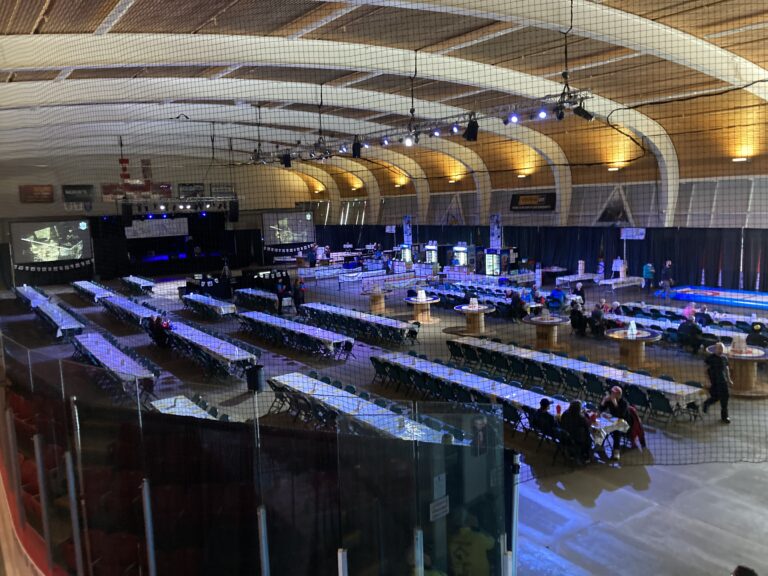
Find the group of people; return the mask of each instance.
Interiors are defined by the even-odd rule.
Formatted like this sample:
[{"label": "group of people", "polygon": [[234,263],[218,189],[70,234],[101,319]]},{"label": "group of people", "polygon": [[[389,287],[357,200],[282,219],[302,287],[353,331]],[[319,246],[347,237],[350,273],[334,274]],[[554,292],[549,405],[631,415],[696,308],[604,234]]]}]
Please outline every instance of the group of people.
[{"label": "group of people", "polygon": [[607,328],[612,327],[618,327],[620,323],[614,321],[608,322],[605,317],[605,314],[609,314],[622,315],[621,303],[615,302],[608,304],[604,298],[596,303],[590,312],[588,317],[581,305],[577,304],[572,305],[570,315],[571,325],[575,333],[579,336],[586,336],[586,331],[588,327],[592,334],[598,337],[603,337]]},{"label": "group of people", "polygon": [[294,307],[298,310],[305,302],[306,288],[302,277],[295,278],[292,288],[289,282],[284,282],[282,278],[278,279],[277,283],[275,287],[275,292],[277,296],[277,313],[282,316],[283,310],[283,302],[285,298],[292,298]]}]

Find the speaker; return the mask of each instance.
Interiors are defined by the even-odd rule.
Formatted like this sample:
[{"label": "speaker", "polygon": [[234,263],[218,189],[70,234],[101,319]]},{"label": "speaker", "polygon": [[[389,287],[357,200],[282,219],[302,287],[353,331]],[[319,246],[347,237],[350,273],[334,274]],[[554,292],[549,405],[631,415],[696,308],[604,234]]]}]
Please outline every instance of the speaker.
[{"label": "speaker", "polygon": [[234,200],[230,201],[229,205],[228,222],[239,222],[239,200]]},{"label": "speaker", "polygon": [[281,161],[282,165],[286,168],[292,168],[291,155],[288,153],[281,155]]},{"label": "speaker", "polygon": [[246,371],[247,390],[254,392],[260,392],[266,390],[266,384],[264,374],[264,366],[259,364],[249,367]]},{"label": "speaker", "polygon": [[133,217],[133,205],[126,203],[122,205],[122,221],[123,225],[129,227],[132,225]]}]

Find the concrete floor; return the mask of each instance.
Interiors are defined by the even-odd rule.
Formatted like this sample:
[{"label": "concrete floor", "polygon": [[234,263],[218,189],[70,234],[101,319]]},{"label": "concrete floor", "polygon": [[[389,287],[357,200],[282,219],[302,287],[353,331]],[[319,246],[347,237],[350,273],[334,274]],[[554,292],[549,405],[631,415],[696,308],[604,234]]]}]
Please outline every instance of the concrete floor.
[{"label": "concrete floor", "polygon": [[[646,424],[649,451],[624,453],[620,464],[595,464],[576,471],[551,464],[551,450],[544,448],[537,452],[534,444],[506,431],[506,444],[524,453],[521,491],[519,563],[521,575],[574,574],[727,574],[739,562],[768,573],[768,517],[763,513],[768,500],[765,488],[768,477],[768,400],[731,400],[732,425],[723,427],[712,413],[701,423]],[[165,372],[157,385],[159,396],[199,392],[233,419],[242,421],[264,413],[272,400],[265,393],[255,408],[240,379],[206,378],[192,362],[157,349],[140,330],[123,324],[64,288],[51,290],[91,321],[109,330],[121,340],[161,366]],[[389,351],[358,341],[354,357],[344,362],[311,357],[254,340],[233,321],[206,322],[181,309],[173,283],[162,286],[152,302],[172,311],[179,318],[194,319],[262,347],[267,376],[311,368],[346,383],[407,402],[414,400],[370,384],[373,373],[368,356]],[[70,345],[55,345],[39,323],[30,328],[30,315],[15,303],[1,301],[3,331],[23,344],[63,358],[72,352]],[[703,357],[655,346],[648,351],[649,370],[655,374],[671,374],[677,381],[705,380]],[[452,311],[433,309],[439,323],[423,327],[415,350],[432,358],[449,358],[444,342],[464,319]],[[358,294],[359,286],[347,283],[341,292],[333,279],[308,287],[308,301],[322,301],[366,310],[368,300]],[[613,342],[575,338],[568,327],[561,329],[561,347],[572,355],[587,354],[592,361],[618,361],[618,350]],[[533,344],[533,328],[490,318],[487,323],[493,337]],[[404,319],[411,317],[399,290],[388,299],[388,315]],[[605,295],[609,300],[652,300],[632,289]],[[604,296],[594,288],[589,288],[588,301]]]}]

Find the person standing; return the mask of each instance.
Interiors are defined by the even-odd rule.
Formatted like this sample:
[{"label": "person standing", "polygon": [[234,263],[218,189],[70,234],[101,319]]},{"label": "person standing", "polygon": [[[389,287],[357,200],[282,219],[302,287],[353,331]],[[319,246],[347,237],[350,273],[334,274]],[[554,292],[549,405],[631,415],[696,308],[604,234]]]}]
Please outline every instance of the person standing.
[{"label": "person standing", "polygon": [[279,278],[276,285],[277,305],[277,311],[278,315],[282,315],[283,307],[283,298],[287,296],[288,290],[282,278]]},{"label": "person standing", "polygon": [[586,301],[585,290],[582,282],[576,282],[576,288],[572,290],[572,295],[581,298],[580,304],[585,305]]},{"label": "person standing", "polygon": [[642,273],[644,284],[645,293],[650,294],[652,290],[653,281],[655,277],[655,269],[652,263],[648,262],[643,266]]},{"label": "person standing", "polygon": [[672,287],[674,283],[672,267],[672,261],[667,259],[661,273],[661,280],[660,284],[664,292],[664,297],[665,301],[669,301]]},{"label": "person standing", "polygon": [[711,385],[709,390],[710,394],[710,398],[705,401],[702,407],[702,411],[706,413],[709,407],[719,401],[721,408],[721,421],[724,423],[731,423],[728,412],[729,392],[729,387],[733,384],[731,379],[728,358],[724,355],[725,347],[720,341],[715,346],[714,353],[710,354],[705,360],[707,367],[707,372]]},{"label": "person standing", "polygon": [[293,297],[294,305],[297,311],[305,302],[305,288],[303,280],[301,278],[297,278],[294,283],[293,290]]}]

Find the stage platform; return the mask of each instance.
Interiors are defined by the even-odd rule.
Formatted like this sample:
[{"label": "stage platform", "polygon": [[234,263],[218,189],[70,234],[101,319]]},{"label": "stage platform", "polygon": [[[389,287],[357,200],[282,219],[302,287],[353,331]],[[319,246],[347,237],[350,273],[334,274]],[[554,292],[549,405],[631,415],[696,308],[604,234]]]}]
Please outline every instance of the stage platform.
[{"label": "stage platform", "polygon": [[[671,296],[673,300],[690,301],[705,304],[715,304],[764,310],[768,310],[768,293],[698,286],[682,286],[673,289]],[[664,291],[660,290],[655,293],[656,297],[664,298]]]}]

